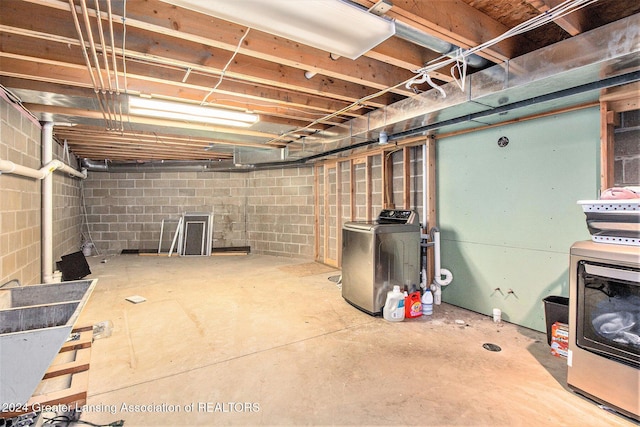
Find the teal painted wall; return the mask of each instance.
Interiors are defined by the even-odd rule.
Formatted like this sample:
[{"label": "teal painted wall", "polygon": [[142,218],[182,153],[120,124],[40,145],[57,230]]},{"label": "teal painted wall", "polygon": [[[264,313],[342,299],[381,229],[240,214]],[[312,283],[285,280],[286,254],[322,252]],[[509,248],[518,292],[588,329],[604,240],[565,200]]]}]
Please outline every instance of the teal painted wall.
[{"label": "teal painted wall", "polygon": [[[455,280],[441,292],[443,301],[490,316],[493,308],[501,308],[503,320],[537,330],[545,331],[543,298],[549,295],[569,296],[568,279],[569,250],[574,241],[590,239],[581,207],[576,204],[577,200],[597,198],[599,186],[599,109],[595,107],[442,139],[437,142],[437,206],[439,227],[441,231],[442,267],[452,271]],[[501,149],[496,142],[502,136],[508,136],[510,143]]]}]

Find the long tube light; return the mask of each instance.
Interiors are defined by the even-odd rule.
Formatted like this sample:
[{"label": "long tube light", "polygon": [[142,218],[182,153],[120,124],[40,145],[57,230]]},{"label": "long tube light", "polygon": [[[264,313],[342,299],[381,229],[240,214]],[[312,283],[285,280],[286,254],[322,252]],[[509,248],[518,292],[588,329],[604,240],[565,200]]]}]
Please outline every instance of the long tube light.
[{"label": "long tube light", "polygon": [[225,126],[249,127],[258,121],[259,116],[254,114],[208,107],[153,99],[134,97],[129,97],[129,114],[189,122],[194,122]]},{"label": "long tube light", "polygon": [[354,5],[340,0],[251,0],[233,1],[229,0],[161,0],[168,3],[275,35],[354,60],[395,34],[395,22],[380,17]]}]

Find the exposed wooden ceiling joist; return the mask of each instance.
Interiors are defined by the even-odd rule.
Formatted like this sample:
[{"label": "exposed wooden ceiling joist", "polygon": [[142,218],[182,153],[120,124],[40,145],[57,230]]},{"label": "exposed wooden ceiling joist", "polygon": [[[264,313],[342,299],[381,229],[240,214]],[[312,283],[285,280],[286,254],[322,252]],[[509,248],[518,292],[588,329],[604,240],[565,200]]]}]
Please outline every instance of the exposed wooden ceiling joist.
[{"label": "exposed wooden ceiling joist", "polygon": [[[286,147],[296,151],[310,141],[321,143],[325,140],[306,136],[336,128],[349,129],[352,120],[412,97],[430,87],[426,82],[406,89],[404,82],[416,75],[414,71],[441,58],[440,54],[400,37],[392,37],[355,60],[343,58],[333,60],[327,52],[226,21],[170,5],[159,0],[132,1],[98,0],[106,45],[102,47],[94,0],[0,0],[0,84],[24,97],[23,102],[38,116],[75,124],[71,127],[53,127],[57,138],[63,136],[75,154],[94,159],[115,159],[126,161],[141,159],[227,159],[232,148],[270,150]],[[463,48],[476,47],[558,4],[560,0],[394,0],[385,16],[417,31]],[[506,39],[478,54],[496,64],[639,12],[640,4],[630,0],[599,0],[589,6],[530,33]],[[106,121],[99,105],[124,102],[128,95],[165,99],[197,105],[202,104],[260,114],[260,122],[250,129],[224,129],[201,125],[127,116],[128,129],[111,114]],[[117,76],[120,94],[104,93],[93,82],[86,61],[85,52],[94,69],[94,61],[114,60],[118,73],[93,70],[93,79],[100,75],[111,92]],[[429,73],[436,85],[454,81],[448,66]],[[94,57],[81,6],[86,1],[89,23],[96,47]],[[82,47],[70,4],[74,4],[85,43]],[[369,9],[377,0],[346,0]],[[155,144],[152,135],[166,143]],[[108,2],[113,12],[109,21]],[[468,74],[479,71],[470,67]],[[113,48],[110,40],[113,27]]]}]

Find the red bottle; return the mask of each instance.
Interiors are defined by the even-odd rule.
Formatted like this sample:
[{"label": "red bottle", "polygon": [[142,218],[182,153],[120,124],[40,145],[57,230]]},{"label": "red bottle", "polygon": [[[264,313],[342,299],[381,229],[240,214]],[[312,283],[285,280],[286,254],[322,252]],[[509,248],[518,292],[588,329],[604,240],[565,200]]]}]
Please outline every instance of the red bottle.
[{"label": "red bottle", "polygon": [[405,318],[413,318],[422,316],[422,307],[420,294],[419,290],[408,294],[405,298]]}]

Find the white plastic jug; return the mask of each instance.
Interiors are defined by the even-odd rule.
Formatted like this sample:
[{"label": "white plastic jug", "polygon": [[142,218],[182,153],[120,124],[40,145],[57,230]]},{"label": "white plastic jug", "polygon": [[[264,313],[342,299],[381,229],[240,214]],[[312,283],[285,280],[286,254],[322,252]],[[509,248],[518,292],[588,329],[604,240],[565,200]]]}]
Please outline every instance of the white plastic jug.
[{"label": "white plastic jug", "polygon": [[423,316],[433,315],[433,306],[434,300],[433,295],[429,289],[426,289],[424,292],[421,300],[422,304],[422,312]]},{"label": "white plastic jug", "polygon": [[385,304],[383,308],[383,316],[385,320],[393,322],[403,321],[405,316],[404,299],[404,293],[400,292],[400,287],[396,285],[393,289],[394,290],[387,293],[387,298]]}]

